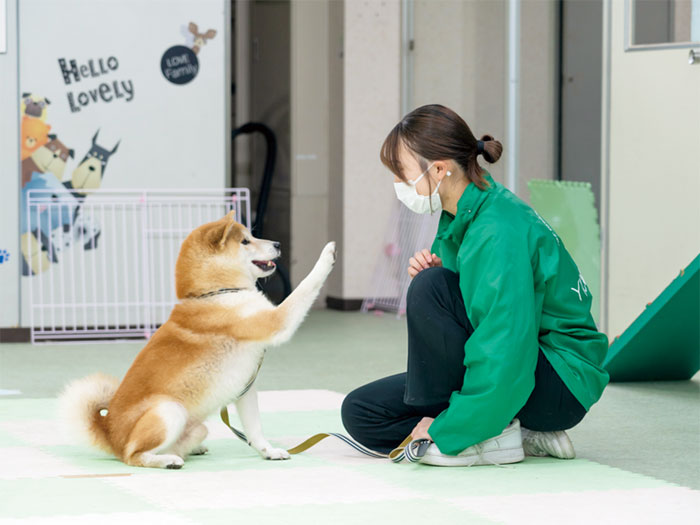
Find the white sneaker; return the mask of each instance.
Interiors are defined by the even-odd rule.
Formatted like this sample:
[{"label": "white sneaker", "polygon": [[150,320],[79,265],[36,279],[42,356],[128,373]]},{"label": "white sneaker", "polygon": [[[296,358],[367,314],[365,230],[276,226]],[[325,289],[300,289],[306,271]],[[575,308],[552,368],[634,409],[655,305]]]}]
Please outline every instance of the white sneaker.
[{"label": "white sneaker", "polygon": [[523,427],[521,430],[523,448],[527,456],[550,456],[562,459],[575,459],[575,451],[572,443],[565,431],[539,432],[530,430]]},{"label": "white sneaker", "polygon": [[455,456],[442,454],[435,443],[430,444],[420,462],[424,464],[440,466],[454,466],[497,465],[520,462],[524,459],[524,453],[522,442],[520,424],[518,419],[514,419],[512,423],[499,435],[472,446]]}]

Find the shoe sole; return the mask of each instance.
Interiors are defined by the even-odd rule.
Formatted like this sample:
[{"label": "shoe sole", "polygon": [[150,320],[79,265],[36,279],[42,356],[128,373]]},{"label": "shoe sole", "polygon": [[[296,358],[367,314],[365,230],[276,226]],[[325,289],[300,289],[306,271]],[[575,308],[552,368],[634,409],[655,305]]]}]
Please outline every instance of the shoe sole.
[{"label": "shoe sole", "polygon": [[563,432],[555,432],[556,450],[557,454],[553,457],[557,457],[561,459],[575,459],[575,451],[572,443],[570,439],[566,433],[562,431]]},{"label": "shoe sole", "polygon": [[455,456],[440,455],[438,456],[425,454],[419,463],[436,466],[445,466],[449,467],[456,466],[472,466],[516,463],[524,460],[525,456],[522,446],[517,448],[503,449],[487,452],[481,455]]},{"label": "shoe sole", "polygon": [[[535,445],[539,450],[528,452],[528,456],[542,457],[549,456],[561,459],[575,459],[575,451],[572,442],[566,433],[561,430],[556,432],[542,432],[547,439],[537,439]],[[531,448],[526,446],[524,448]]]}]

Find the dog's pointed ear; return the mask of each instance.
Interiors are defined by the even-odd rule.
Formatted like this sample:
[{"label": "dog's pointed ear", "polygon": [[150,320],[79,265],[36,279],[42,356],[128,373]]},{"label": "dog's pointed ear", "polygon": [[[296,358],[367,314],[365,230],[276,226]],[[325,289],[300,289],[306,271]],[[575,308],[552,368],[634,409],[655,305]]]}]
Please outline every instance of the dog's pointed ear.
[{"label": "dog's pointed ear", "polygon": [[232,210],[224,217],[225,223],[224,229],[220,239],[217,245],[221,248],[224,246],[228,238],[231,234],[234,227],[238,224],[235,219],[235,212]]}]

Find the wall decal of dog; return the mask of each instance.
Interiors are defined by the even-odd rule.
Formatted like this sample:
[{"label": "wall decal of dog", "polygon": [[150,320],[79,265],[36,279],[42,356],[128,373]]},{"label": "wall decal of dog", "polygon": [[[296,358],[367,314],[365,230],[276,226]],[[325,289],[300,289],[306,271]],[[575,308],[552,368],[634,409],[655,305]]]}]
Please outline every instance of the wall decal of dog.
[{"label": "wall decal of dog", "polygon": [[120,141],[110,150],[105,149],[97,144],[97,139],[99,132],[99,128],[92,139],[92,145],[90,149],[75,169],[72,174],[71,180],[64,182],[65,187],[72,190],[74,194],[83,196],[86,192],[80,190],[85,190],[96,189],[100,187],[109,158],[117,151]]},{"label": "wall decal of dog", "polygon": [[20,105],[21,116],[28,116],[38,118],[43,121],[46,121],[47,111],[47,106],[51,103],[48,98],[38,95],[30,93],[23,93]]},{"label": "wall decal of dog", "polygon": [[46,172],[51,173],[60,181],[62,181],[66,165],[68,158],[74,158],[74,150],[66,146],[53,134],[49,134],[49,142],[39,148],[28,158],[22,161],[22,188],[31,180],[33,172],[45,173]]}]

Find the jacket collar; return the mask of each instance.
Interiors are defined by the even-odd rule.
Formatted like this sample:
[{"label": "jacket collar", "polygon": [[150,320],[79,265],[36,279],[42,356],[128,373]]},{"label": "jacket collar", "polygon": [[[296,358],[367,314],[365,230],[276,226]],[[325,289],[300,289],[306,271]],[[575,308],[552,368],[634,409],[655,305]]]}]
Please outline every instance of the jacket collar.
[{"label": "jacket collar", "polygon": [[443,211],[440,219],[437,237],[440,239],[448,239],[460,244],[468,227],[477,215],[479,210],[486,200],[491,192],[495,190],[496,186],[495,182],[487,171],[484,178],[488,183],[488,187],[484,190],[479,189],[475,184],[471,183],[465,189],[457,204],[457,214],[453,216],[447,212]]}]

